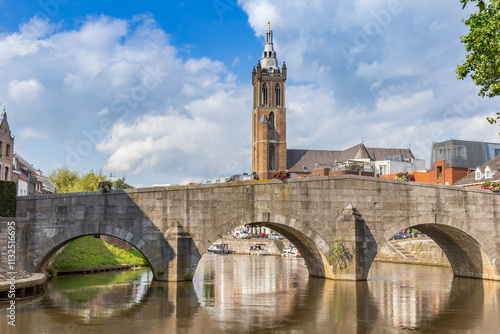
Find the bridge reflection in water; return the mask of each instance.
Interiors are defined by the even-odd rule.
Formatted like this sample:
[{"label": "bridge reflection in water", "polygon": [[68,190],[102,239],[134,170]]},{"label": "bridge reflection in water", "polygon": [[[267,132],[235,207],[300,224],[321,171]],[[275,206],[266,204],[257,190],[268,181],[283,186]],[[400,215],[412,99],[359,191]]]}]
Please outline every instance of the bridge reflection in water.
[{"label": "bridge reflection in water", "polygon": [[472,332],[496,333],[500,327],[499,313],[500,305],[500,282],[453,277],[450,268],[374,263],[368,281],[335,281],[309,277],[302,258],[295,258],[204,255],[192,283],[151,282],[151,272],[110,273],[82,276],[58,277],[50,282],[45,295],[17,302],[16,329],[7,325],[4,304],[0,305],[0,327],[3,333],[69,333],[73,334],[114,333],[254,333],[258,332],[273,333],[394,333],[411,331],[431,333]]}]

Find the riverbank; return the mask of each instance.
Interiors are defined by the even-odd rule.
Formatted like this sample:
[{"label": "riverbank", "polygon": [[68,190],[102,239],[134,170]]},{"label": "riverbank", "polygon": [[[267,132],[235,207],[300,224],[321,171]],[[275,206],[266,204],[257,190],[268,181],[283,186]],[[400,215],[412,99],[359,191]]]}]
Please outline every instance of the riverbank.
[{"label": "riverbank", "polygon": [[43,292],[43,285],[45,282],[47,277],[43,274],[37,273],[28,273],[27,271],[16,268],[11,269],[9,265],[5,264],[0,264],[0,299],[9,298],[9,295],[14,291],[15,298],[23,297]]},{"label": "riverbank", "polygon": [[140,252],[134,249],[128,250],[123,250],[92,236],[87,236],[75,240],[66,245],[62,251],[57,254],[53,262],[48,268],[50,274],[88,273],[114,270],[127,269],[136,266],[148,266],[147,262]]},{"label": "riverbank", "polygon": [[381,248],[376,257],[375,260],[376,261],[409,264],[425,265],[450,267],[450,265],[445,254],[437,244],[430,238],[425,237],[423,238],[416,238],[390,241]]}]

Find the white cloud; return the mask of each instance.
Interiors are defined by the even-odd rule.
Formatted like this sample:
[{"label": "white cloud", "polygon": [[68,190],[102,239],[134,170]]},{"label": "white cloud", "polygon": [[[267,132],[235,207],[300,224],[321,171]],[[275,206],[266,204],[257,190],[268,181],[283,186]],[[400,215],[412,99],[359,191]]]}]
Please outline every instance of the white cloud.
[{"label": "white cloud", "polygon": [[159,168],[171,176],[181,177],[187,175],[195,178],[210,175],[214,177],[226,176],[233,173],[241,172],[248,160],[250,149],[250,143],[244,140],[239,143],[234,140],[238,137],[242,138],[241,133],[249,132],[248,127],[250,123],[250,112],[238,113],[238,111],[246,110],[250,99],[246,88],[233,91],[219,91],[205,98],[197,99],[183,106],[190,114],[183,114],[178,111],[168,110],[161,113],[145,115],[128,124],[121,122],[115,125],[109,134],[96,148],[101,152],[110,155],[106,169],[136,174],[149,170]]},{"label": "white cloud", "polygon": [[43,93],[44,87],[39,81],[34,79],[24,80],[21,81],[17,80],[13,80],[9,82],[8,87],[8,93],[10,98],[17,102],[22,103],[37,101],[42,93]]},{"label": "white cloud", "polygon": [[49,137],[50,136],[46,133],[37,129],[29,128],[25,129],[20,131],[21,138],[24,140],[29,139],[45,139]]}]

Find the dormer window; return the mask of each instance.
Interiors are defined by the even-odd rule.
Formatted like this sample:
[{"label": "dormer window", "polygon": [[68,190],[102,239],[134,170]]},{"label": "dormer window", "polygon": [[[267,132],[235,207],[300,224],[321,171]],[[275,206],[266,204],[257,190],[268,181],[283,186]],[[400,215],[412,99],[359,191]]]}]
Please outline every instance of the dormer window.
[{"label": "dormer window", "polygon": [[491,169],[490,169],[488,165],[485,169],[485,179],[488,179],[493,177]]},{"label": "dormer window", "polygon": [[480,180],[482,177],[482,173],[480,169],[478,168],[475,173],[475,178],[476,180]]}]

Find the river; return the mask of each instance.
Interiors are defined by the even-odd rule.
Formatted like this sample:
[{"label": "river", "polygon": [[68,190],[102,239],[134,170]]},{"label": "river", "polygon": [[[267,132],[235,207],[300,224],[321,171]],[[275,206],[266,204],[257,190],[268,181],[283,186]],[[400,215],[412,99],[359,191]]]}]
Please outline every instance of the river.
[{"label": "river", "polygon": [[206,254],[202,259],[192,282],[172,283],[152,282],[152,273],[146,270],[52,277],[49,281],[43,295],[16,301],[16,327],[8,326],[5,302],[1,303],[0,333],[90,334],[97,333],[113,334],[138,333],[400,333],[500,333],[500,282],[452,277],[450,268],[380,263],[373,263],[368,281],[362,282],[325,280],[308,276],[303,259],[270,256],[224,255]]}]

